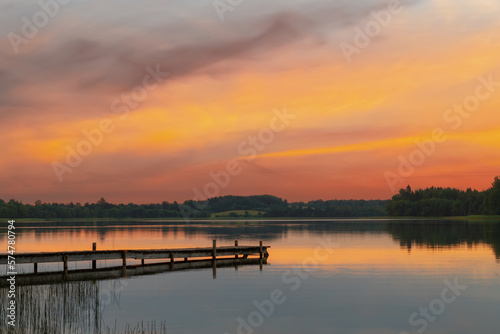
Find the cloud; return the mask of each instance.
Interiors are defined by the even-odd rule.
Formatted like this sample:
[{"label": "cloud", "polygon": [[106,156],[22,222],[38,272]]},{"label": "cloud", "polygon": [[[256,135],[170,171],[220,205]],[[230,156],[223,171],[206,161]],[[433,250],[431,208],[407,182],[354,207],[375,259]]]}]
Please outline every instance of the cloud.
[{"label": "cloud", "polygon": [[[133,15],[134,10],[140,13],[145,10],[140,4],[132,5],[128,3],[126,14],[118,18],[116,13],[107,12],[110,21],[82,22],[75,11],[80,10],[94,11],[90,4],[83,8],[75,6],[63,10],[54,21],[28,44],[29,48],[18,55],[12,53],[7,42],[3,40],[0,70],[0,91],[1,97],[0,118],[21,117],[24,113],[32,114],[38,112],[81,115],[80,104],[85,103],[88,107],[84,115],[108,112],[108,106],[104,101],[132,88],[142,81],[145,74],[145,67],[159,65],[162,70],[171,73],[170,80],[192,75],[202,75],[205,68],[227,61],[243,59],[258,55],[263,60],[269,52],[309,37],[317,38],[320,34],[319,30],[343,27],[353,24],[369,15],[370,11],[388,6],[384,1],[362,3],[313,1],[294,8],[281,2],[273,12],[263,16],[258,15],[241,21],[230,21],[224,25],[217,21],[206,24],[207,31],[200,31],[204,26],[196,23],[197,16],[186,21],[173,20],[148,26],[148,16]],[[143,20],[146,27],[139,35],[130,35],[127,24]],[[5,31],[17,31],[19,23],[10,19],[9,26],[3,26]],[[72,108],[61,109],[52,107],[57,103],[72,104]],[[1,8],[7,13],[13,9],[9,4]],[[11,108],[23,107],[14,114]],[[65,25],[69,25],[71,34],[66,31]],[[177,36],[171,38],[171,31]],[[76,22],[68,23],[69,19]]]}]

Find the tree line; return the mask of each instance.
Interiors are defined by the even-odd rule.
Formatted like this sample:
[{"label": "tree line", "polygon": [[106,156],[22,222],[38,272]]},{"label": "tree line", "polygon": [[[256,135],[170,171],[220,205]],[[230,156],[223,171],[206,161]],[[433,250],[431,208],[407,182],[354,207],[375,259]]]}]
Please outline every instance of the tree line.
[{"label": "tree line", "polygon": [[388,201],[386,210],[388,215],[393,216],[455,216],[478,215],[500,215],[500,181],[499,177],[495,177],[491,187],[484,191],[480,191],[469,189],[463,190],[452,188],[445,188],[433,187],[422,189],[412,190],[410,186],[402,189]]},{"label": "tree line", "polygon": [[[240,210],[259,212],[259,216],[268,217],[369,217],[396,216],[455,216],[478,215],[500,215],[500,178],[496,176],[490,188],[482,192],[468,188],[466,191],[453,188],[440,188],[434,187],[423,189],[412,190],[410,186],[402,189],[389,200],[317,200],[306,202],[289,202],[285,199],[269,195],[243,196],[223,196],[215,197],[202,201],[189,200],[182,203],[164,201],[160,203],[148,204],[112,204],[102,198],[94,203],[45,203],[39,200],[32,204],[24,204],[13,199],[6,201],[0,199],[0,218],[41,218],[48,219],[61,218],[66,219],[89,218],[207,218],[216,213]],[[248,216],[248,211],[243,214],[231,212],[229,217]]]},{"label": "tree line", "polygon": [[[34,204],[24,204],[13,199],[6,201],[0,199],[0,217],[9,219],[20,218],[42,218],[46,219],[63,218],[168,218],[207,218],[214,214],[227,211],[246,210],[259,211],[259,216],[266,217],[340,217],[371,216],[385,216],[386,201],[380,200],[333,200],[327,201],[319,200],[307,202],[296,202],[290,203],[286,200],[270,195],[257,195],[255,196],[221,196],[208,199],[204,201],[196,201],[189,200],[182,203],[174,202],[170,203],[165,201],[161,203],[151,204],[114,204],[107,202],[103,197],[94,203],[45,203],[37,200]],[[248,215],[231,212],[230,217],[247,216]]]}]

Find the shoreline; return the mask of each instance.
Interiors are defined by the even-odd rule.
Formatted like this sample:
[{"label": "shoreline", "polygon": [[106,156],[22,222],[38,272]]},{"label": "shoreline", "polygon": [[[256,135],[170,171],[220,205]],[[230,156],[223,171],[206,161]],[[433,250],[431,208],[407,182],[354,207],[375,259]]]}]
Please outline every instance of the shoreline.
[{"label": "shoreline", "polygon": [[136,222],[145,223],[149,222],[153,223],[170,222],[188,223],[207,222],[232,222],[236,223],[240,222],[274,222],[285,221],[308,222],[360,221],[367,220],[371,221],[402,220],[446,220],[469,221],[493,221],[497,220],[500,222],[500,215],[472,215],[470,216],[431,217],[416,217],[412,216],[394,217],[390,216],[368,217],[277,217],[229,217],[207,218],[192,218],[188,219],[178,218],[58,218],[54,219],[34,218],[25,218],[13,219],[18,223],[66,223],[70,222],[75,223],[107,223]]}]

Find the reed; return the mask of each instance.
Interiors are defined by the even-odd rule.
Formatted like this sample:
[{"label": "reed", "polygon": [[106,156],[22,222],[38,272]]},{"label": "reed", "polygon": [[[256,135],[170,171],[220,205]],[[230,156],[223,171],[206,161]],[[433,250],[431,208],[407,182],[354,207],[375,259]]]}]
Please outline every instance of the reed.
[{"label": "reed", "polygon": [[[99,334],[165,334],[167,331],[165,322],[142,322],[132,325],[127,323],[124,330],[118,330],[118,325],[116,319],[112,328],[103,322],[103,312],[106,305],[119,302],[119,291],[116,287],[117,281],[110,281],[115,284],[109,284],[109,288],[103,288],[104,282],[81,281],[83,282],[68,282],[60,284],[21,286],[17,287],[16,302],[16,327],[9,326],[3,322],[0,326],[0,333],[13,334]],[[0,288],[0,300],[7,300],[8,289]],[[0,317],[5,320],[7,315],[6,307],[1,307],[0,312]],[[106,290],[107,299],[103,299],[102,291]]]}]

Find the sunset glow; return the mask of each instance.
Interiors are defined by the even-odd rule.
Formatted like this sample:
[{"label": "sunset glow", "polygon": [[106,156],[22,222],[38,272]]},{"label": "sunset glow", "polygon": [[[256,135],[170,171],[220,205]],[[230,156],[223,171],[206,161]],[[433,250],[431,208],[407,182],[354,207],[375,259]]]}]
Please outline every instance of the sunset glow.
[{"label": "sunset glow", "polygon": [[[235,161],[242,170],[214,195],[243,195],[270,194],[295,201],[321,199],[386,199],[408,184],[415,188],[433,186],[486,189],[500,172],[500,22],[500,2],[491,0],[444,1],[438,0],[401,1],[396,14],[362,47],[356,45],[356,34],[376,22],[374,13],[389,12],[388,1],[377,0],[343,1],[244,1],[232,11],[225,12],[222,22],[211,1],[123,1],[119,2],[72,1],[65,5],[31,38],[25,38],[22,17],[30,19],[41,9],[35,0],[28,5],[9,0],[0,4],[0,23],[3,37],[0,43],[0,139],[3,143],[0,164],[0,184],[4,201],[13,198],[30,204],[39,199],[48,202],[94,202],[102,196],[110,202],[141,203],[194,199],[195,191],[214,181],[210,175],[225,170],[228,162]],[[433,146],[410,175],[401,176],[398,170],[402,159],[410,161],[423,142]],[[340,46],[345,42],[359,51],[346,56]],[[387,178],[388,172],[400,177],[391,185]],[[435,130],[440,130],[441,142],[431,140]]]}]

